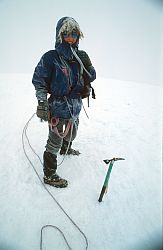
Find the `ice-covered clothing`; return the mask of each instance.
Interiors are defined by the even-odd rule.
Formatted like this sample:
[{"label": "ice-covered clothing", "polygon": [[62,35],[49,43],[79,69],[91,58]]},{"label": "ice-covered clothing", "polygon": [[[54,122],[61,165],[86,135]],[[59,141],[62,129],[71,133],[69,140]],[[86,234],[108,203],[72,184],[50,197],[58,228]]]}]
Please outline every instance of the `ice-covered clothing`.
[{"label": "ice-covered clothing", "polygon": [[[74,57],[73,53],[69,44],[61,40],[61,36],[60,31],[63,25],[65,25],[64,21],[67,20],[66,17],[60,20],[57,25],[56,30],[56,37],[55,50],[51,50],[45,53],[42,57],[35,69],[32,81],[35,87],[36,91],[36,95],[38,100],[46,100],[48,92],[50,92],[51,96],[49,100],[50,106],[50,111],[52,115],[61,118],[68,119],[74,117],[78,117],[82,106],[81,93],[83,89],[84,85],[83,75],[81,75],[81,67],[78,61]],[[90,64],[88,71],[91,75],[90,80],[91,81],[95,80],[96,74],[94,67]],[[78,41],[72,45],[73,49],[77,52],[78,50]]]},{"label": "ice-covered clothing", "polygon": [[[56,36],[55,49],[47,52],[42,56],[38,64],[35,69],[32,80],[33,85],[34,84],[36,92],[36,96],[39,101],[43,101],[47,100],[48,93],[50,93],[50,97],[48,98],[49,106],[50,116],[53,117],[59,118],[59,123],[57,124],[57,128],[59,132],[63,132],[63,127],[67,124],[69,120],[73,121],[74,127],[73,125],[72,135],[71,137],[71,130],[70,129],[67,135],[64,139],[67,141],[73,141],[76,136],[77,132],[79,119],[78,117],[82,107],[82,101],[81,94],[84,87],[84,74],[80,63],[74,55],[73,50],[78,54],[79,50],[78,49],[79,40],[83,35],[77,22],[73,18],[69,17],[63,17],[58,21],[56,29]],[[46,147],[46,151],[56,156],[62,144],[63,139],[54,132],[49,128],[49,135]],[[90,73],[89,78],[90,82],[94,81],[96,77],[96,72],[86,52],[82,51],[83,58],[85,59],[84,65],[89,73]],[[74,44],[70,46],[70,44],[65,42],[62,35],[64,31],[71,32],[75,30],[78,32],[78,39]],[[48,170],[54,167],[48,162],[45,157],[44,162],[44,166],[47,170],[47,164],[48,166]]]}]

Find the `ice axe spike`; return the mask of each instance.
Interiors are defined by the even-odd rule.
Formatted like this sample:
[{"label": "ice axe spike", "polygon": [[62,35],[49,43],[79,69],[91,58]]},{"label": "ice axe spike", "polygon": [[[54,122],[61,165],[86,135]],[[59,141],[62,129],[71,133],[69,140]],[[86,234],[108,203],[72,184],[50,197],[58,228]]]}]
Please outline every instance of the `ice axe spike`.
[{"label": "ice axe spike", "polygon": [[107,164],[109,164],[108,170],[105,178],[103,186],[101,190],[100,196],[98,200],[100,203],[102,200],[103,196],[106,191],[108,187],[108,184],[110,176],[114,162],[120,160],[126,160],[123,158],[114,158],[110,159],[102,160]]}]

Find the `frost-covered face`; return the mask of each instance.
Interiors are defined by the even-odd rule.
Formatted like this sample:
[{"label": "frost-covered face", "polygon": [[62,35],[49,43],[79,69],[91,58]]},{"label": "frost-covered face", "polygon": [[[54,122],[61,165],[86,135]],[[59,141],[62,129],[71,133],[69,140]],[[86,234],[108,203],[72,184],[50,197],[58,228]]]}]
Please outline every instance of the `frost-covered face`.
[{"label": "frost-covered face", "polygon": [[63,40],[71,45],[72,45],[77,42],[77,41],[79,38],[79,32],[74,30],[71,32],[63,32],[62,34]]}]

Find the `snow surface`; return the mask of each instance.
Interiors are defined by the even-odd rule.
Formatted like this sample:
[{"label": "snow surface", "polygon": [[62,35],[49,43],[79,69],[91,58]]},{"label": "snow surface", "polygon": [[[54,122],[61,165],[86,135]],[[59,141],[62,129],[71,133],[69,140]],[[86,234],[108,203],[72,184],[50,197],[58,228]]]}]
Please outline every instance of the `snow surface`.
[{"label": "snow surface", "polygon": [[[90,108],[87,108],[87,102],[83,101],[89,116],[88,120],[83,110],[80,117],[79,133],[73,144],[74,148],[78,149],[83,153],[79,156],[66,156],[62,165],[58,169],[58,173],[69,180],[69,186],[65,189],[59,189],[48,187],[50,191],[88,238],[88,250],[161,250],[161,222],[161,155],[162,148],[161,119],[161,86],[130,82],[118,81],[111,79],[97,79],[94,84],[97,100],[90,99]],[[39,250],[40,230],[43,225],[50,224],[57,226],[63,231],[70,245],[73,250],[81,250],[87,248],[83,237],[48,194],[43,187],[24,154],[21,141],[23,128],[36,109],[37,103],[34,88],[31,82],[32,75],[19,75],[0,75],[0,84],[1,88],[0,97],[0,132],[1,148],[0,155],[1,159],[0,180],[0,201],[1,205],[0,222],[0,250]],[[48,133],[47,123],[41,123],[35,115],[28,127],[27,133],[31,144],[41,159]],[[68,249],[60,233],[47,227],[43,235],[43,250],[63,250]],[[113,157],[124,157],[126,161],[119,161],[114,164],[109,183],[108,193],[104,197],[102,203],[97,202],[107,170],[107,165],[102,161]],[[25,148],[30,158],[42,179],[43,176],[42,167],[36,155],[34,155],[25,140]],[[62,160],[61,155],[58,162]]]}]

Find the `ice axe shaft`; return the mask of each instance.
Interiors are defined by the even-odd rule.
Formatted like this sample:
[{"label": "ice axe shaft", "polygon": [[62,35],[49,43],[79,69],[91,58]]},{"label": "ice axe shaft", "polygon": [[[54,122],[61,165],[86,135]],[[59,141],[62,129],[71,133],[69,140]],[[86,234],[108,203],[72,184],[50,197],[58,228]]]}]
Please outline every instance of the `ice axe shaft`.
[{"label": "ice axe shaft", "polygon": [[100,196],[98,201],[101,202],[104,194],[105,193],[108,186],[108,184],[110,176],[114,162],[110,162],[110,164],[105,178],[103,186],[101,191]]},{"label": "ice axe shaft", "polygon": [[108,170],[104,181],[103,187],[102,187],[100,195],[98,201],[101,202],[104,194],[106,191],[108,187],[108,183],[110,178],[110,176],[112,169],[113,166],[115,161],[120,160],[124,160],[124,158],[113,158],[109,160],[108,159],[103,161],[107,164],[109,164]]}]

